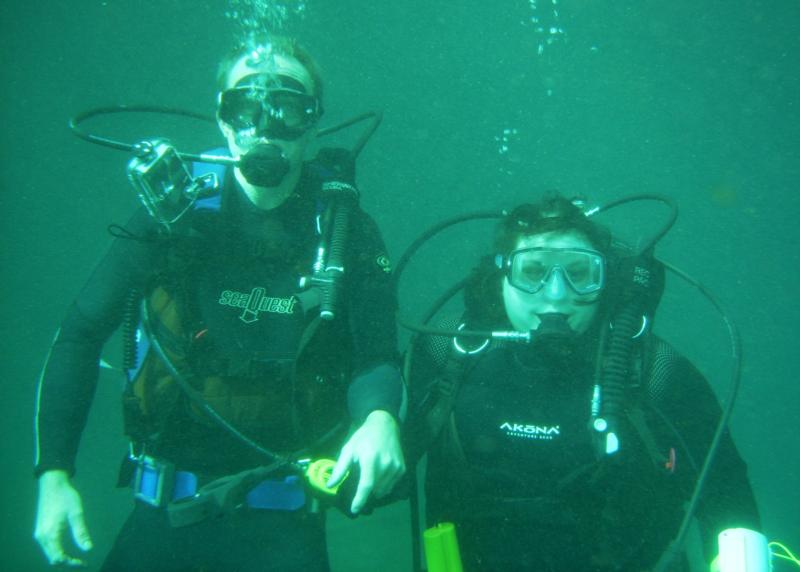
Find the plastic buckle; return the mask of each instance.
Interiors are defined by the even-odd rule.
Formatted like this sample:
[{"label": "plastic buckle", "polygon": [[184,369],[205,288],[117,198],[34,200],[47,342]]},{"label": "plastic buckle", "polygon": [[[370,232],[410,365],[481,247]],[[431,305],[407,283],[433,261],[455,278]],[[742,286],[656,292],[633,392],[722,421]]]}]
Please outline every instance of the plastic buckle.
[{"label": "plastic buckle", "polygon": [[136,499],[155,507],[162,507],[171,499],[175,480],[175,468],[172,463],[162,462],[152,457],[145,455],[140,455],[137,460],[137,466],[133,485],[134,495]]},{"label": "plastic buckle", "polygon": [[244,504],[252,509],[290,511],[297,511],[306,505],[306,493],[302,482],[298,476],[290,475],[281,480],[264,480],[251,489],[246,495]]}]

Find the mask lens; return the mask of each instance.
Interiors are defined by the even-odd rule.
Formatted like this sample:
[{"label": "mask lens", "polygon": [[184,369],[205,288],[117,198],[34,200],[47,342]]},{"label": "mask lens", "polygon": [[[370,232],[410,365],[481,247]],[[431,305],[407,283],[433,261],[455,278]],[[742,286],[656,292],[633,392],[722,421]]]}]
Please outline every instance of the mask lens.
[{"label": "mask lens", "polygon": [[236,131],[255,129],[258,136],[270,138],[291,140],[299,137],[315,124],[318,116],[318,106],[316,98],[293,90],[280,88],[274,89],[251,86],[232,88],[221,93],[218,118],[232,127]]},{"label": "mask lens", "polygon": [[270,109],[275,111],[276,118],[280,120],[287,129],[307,129],[312,124],[314,114],[312,98],[306,95],[289,92],[272,92],[269,103]]},{"label": "mask lens", "polygon": [[536,293],[544,286],[555,268],[560,268],[572,289],[578,294],[588,294],[600,290],[604,284],[604,261],[601,254],[592,250],[576,249],[528,248],[512,252],[509,257],[508,272],[509,283],[520,290],[530,293]]},{"label": "mask lens", "polygon": [[262,110],[262,95],[257,92],[255,88],[232,88],[221,93],[218,114],[219,119],[232,127],[235,131],[251,128],[258,124]]}]

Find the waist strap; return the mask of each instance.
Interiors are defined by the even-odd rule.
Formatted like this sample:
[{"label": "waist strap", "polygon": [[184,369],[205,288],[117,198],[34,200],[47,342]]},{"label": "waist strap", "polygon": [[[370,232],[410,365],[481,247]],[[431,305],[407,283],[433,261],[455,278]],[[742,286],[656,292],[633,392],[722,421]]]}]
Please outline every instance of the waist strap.
[{"label": "waist strap", "polygon": [[262,467],[216,479],[198,488],[199,477],[195,473],[187,471],[175,471],[171,464],[144,456],[138,463],[133,486],[135,498],[156,507],[167,506],[171,523],[175,526],[184,526],[218,514],[229,512],[242,505],[252,509],[269,510],[296,511],[305,506],[307,500],[303,482],[299,476],[290,475],[280,479],[264,479],[268,468]]}]

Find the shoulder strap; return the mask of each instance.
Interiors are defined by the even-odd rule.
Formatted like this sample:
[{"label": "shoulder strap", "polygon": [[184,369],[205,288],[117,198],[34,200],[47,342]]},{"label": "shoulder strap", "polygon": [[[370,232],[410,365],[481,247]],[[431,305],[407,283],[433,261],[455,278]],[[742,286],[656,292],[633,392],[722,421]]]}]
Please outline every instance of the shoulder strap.
[{"label": "shoulder strap", "polygon": [[465,359],[457,356],[452,351],[441,372],[435,379],[432,390],[435,394],[433,398],[435,402],[425,415],[425,428],[426,440],[429,444],[436,440],[451,416],[455,402],[465,371]]},{"label": "shoulder strap", "polygon": [[[627,395],[635,401],[627,407],[625,414],[628,421],[638,435],[656,469],[670,469],[670,458],[659,445],[655,433],[652,429],[644,410],[643,400],[654,402],[660,397],[659,393],[666,389],[662,386],[666,382],[660,370],[667,367],[657,355],[660,342],[649,334],[642,341],[634,353],[633,362],[631,366],[632,374],[632,384],[639,389],[634,396],[631,392]],[[659,387],[653,387],[654,381]]]},{"label": "shoulder strap", "polygon": [[444,445],[448,454],[456,460],[466,460],[458,436],[453,409],[462,384],[469,370],[474,368],[487,346],[483,346],[479,351],[472,353],[461,352],[451,345],[443,364],[432,384],[431,393],[432,406],[424,413],[424,426],[422,438],[425,450],[444,434],[445,441]]},{"label": "shoulder strap", "polygon": [[654,434],[648,425],[646,417],[640,405],[636,404],[626,412],[628,420],[639,436],[646,449],[649,456],[653,464],[657,469],[661,469],[665,468],[665,463],[669,464],[669,458],[662,453],[659,448]]},{"label": "shoulder strap", "polygon": [[[206,210],[219,211],[221,207],[221,188],[225,178],[227,166],[222,164],[199,162],[192,162],[192,176],[194,179],[205,177],[209,179],[208,183],[205,187],[211,190],[208,194],[197,199],[192,207],[196,210]],[[210,155],[227,156],[231,155],[226,147],[221,147],[205,152]]]}]

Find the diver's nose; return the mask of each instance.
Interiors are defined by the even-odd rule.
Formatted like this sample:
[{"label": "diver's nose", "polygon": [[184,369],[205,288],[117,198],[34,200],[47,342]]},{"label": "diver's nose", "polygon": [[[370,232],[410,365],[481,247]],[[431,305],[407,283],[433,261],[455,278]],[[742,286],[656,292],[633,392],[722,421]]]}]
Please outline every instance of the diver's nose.
[{"label": "diver's nose", "polygon": [[556,266],[552,270],[545,285],[545,294],[550,300],[557,301],[563,300],[567,295],[567,287],[566,278],[563,271],[560,267]]}]

